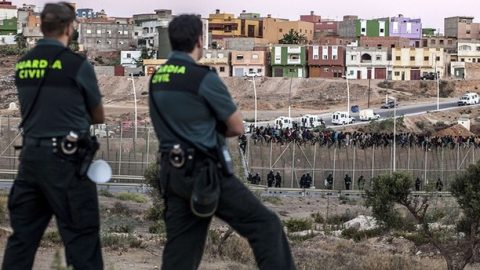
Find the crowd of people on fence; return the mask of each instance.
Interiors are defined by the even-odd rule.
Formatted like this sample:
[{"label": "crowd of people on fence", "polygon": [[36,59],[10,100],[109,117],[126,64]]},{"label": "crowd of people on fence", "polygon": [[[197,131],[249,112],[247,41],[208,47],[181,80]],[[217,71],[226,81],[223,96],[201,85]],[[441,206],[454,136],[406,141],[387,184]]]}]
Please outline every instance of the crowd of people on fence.
[{"label": "crowd of people on fence", "polygon": [[[357,147],[362,149],[374,147],[391,147],[394,142],[394,133],[374,133],[346,132],[331,130],[313,130],[301,127],[280,129],[267,126],[268,127],[261,127],[253,128],[250,139],[254,144],[269,143],[274,143],[283,145],[293,142],[300,144],[309,144],[313,145],[317,144],[328,147]],[[440,148],[449,148],[453,149],[457,147],[469,148],[473,146],[477,148],[480,147],[480,136],[470,136],[466,137],[458,136],[437,136],[425,134],[403,133],[398,133],[395,137],[397,146],[405,148],[417,146],[425,150],[430,150]],[[243,135],[239,139],[240,148],[245,152],[247,144],[247,136]]]}]

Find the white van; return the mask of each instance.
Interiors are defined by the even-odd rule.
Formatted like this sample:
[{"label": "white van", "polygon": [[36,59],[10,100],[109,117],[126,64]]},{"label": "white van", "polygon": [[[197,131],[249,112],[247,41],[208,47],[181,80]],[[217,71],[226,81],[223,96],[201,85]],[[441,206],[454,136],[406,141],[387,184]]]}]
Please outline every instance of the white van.
[{"label": "white van", "polygon": [[359,117],[361,121],[367,121],[376,120],[380,119],[380,115],[376,113],[371,109],[364,109],[366,110],[361,110],[359,114]]},{"label": "white van", "polygon": [[480,98],[478,94],[476,93],[468,93],[463,96],[462,96],[458,102],[458,106],[472,105],[477,104],[480,102]]},{"label": "white van", "polygon": [[301,119],[301,126],[304,127],[308,128],[312,128],[316,127],[321,126],[325,123],[323,121],[319,116],[315,115],[304,115]]},{"label": "white van", "polygon": [[96,125],[91,125],[90,128],[90,134],[99,138],[104,138],[108,137],[110,138],[114,137],[115,133],[114,131],[110,130],[107,129],[107,125],[105,124],[98,124]]},{"label": "white van", "polygon": [[334,112],[332,115],[332,124],[335,125],[342,125],[351,124],[355,122],[355,120],[353,117],[349,116],[348,112]]},{"label": "white van", "polygon": [[292,118],[286,117],[280,117],[276,119],[275,120],[275,128],[279,129],[292,128],[293,128],[293,123]]}]

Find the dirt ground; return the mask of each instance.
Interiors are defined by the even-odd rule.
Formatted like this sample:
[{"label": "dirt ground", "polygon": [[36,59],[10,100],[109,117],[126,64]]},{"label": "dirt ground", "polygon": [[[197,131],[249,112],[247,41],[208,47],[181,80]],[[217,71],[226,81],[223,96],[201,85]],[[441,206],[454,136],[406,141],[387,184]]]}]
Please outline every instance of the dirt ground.
[{"label": "dirt ground", "polygon": [[[289,236],[293,254],[299,269],[392,269],[446,269],[446,265],[440,256],[429,246],[417,247],[411,242],[405,239],[388,236],[375,237],[357,242],[332,235],[320,235],[303,238],[299,237]],[[105,269],[120,270],[135,269],[142,270],[159,269],[165,240],[165,235],[152,234],[148,232],[148,228],[152,223],[145,220],[144,214],[151,205],[149,201],[141,203],[121,200],[116,198],[100,196],[100,204],[102,223],[102,232],[107,233],[111,225],[110,221],[113,217],[118,217],[119,209],[135,223],[134,229],[130,234],[142,243],[139,247],[119,246],[108,246],[103,249],[105,265]],[[369,211],[363,207],[363,200],[298,197],[300,198],[286,197],[282,198],[263,198],[265,205],[278,214],[283,221],[294,219],[311,218],[311,214],[318,213],[324,216],[335,216],[348,215],[354,217],[360,215],[368,215]],[[220,247],[212,240],[214,235],[221,235],[228,229],[221,220],[213,220],[210,235],[207,241],[204,257],[200,269],[256,269],[252,254],[246,241],[233,234],[221,248],[221,255],[219,251]],[[57,238],[55,242],[44,240],[37,253],[34,269],[44,270],[52,269],[55,253],[63,254],[62,246]],[[3,231],[0,235],[0,262],[3,257],[7,234]],[[8,231],[8,220],[4,220],[0,226]],[[55,231],[54,221],[47,231]],[[320,230],[322,224],[314,224],[315,228]]]}]

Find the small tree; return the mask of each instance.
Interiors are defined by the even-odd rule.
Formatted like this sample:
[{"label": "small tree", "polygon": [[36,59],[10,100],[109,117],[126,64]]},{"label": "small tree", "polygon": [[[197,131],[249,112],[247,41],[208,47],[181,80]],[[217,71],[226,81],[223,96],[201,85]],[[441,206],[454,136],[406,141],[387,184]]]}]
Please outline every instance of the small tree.
[{"label": "small tree", "polygon": [[290,29],[290,31],[282,37],[284,38],[278,41],[282,44],[302,44],[306,43],[307,40],[305,35],[301,34],[298,32],[292,29]]},{"label": "small tree", "polygon": [[16,42],[18,49],[22,50],[27,48],[27,39],[24,35],[23,33],[18,33],[20,34],[15,35],[14,40]]},{"label": "small tree", "polygon": [[479,243],[478,239],[480,219],[480,183],[478,179],[480,172],[480,165],[471,166],[466,173],[459,175],[451,186],[452,194],[457,200],[463,212],[463,217],[457,222],[457,230],[434,229],[429,225],[431,215],[429,209],[432,193],[428,191],[426,196],[419,197],[411,195],[413,180],[410,175],[403,173],[394,173],[390,175],[375,177],[371,190],[367,190],[366,206],[372,208],[373,216],[383,223],[386,228],[393,229],[403,228],[407,221],[394,206],[398,205],[403,206],[421,228],[413,233],[426,238],[440,253],[446,261],[449,270],[455,270],[464,269],[467,265],[475,262],[479,248]]}]

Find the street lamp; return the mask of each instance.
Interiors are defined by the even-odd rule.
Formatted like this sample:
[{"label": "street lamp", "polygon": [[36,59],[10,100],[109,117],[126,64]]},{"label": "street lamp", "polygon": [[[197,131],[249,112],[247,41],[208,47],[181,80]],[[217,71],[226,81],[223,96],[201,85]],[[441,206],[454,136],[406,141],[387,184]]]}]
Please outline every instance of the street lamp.
[{"label": "street lamp", "polygon": [[396,172],[396,110],[397,102],[395,96],[394,98],[394,116],[393,139],[393,172]]},{"label": "street lamp", "polygon": [[439,76],[440,72],[438,71],[437,70],[437,58],[436,54],[434,54],[435,60],[435,72],[437,88],[437,112],[440,108],[439,104],[440,102],[440,95],[439,91],[440,93],[439,80]]},{"label": "street lamp", "polygon": [[137,117],[138,113],[137,102],[136,91],[135,84],[134,80],[133,73],[130,73],[130,77],[131,78],[127,79],[132,81],[133,92],[134,98],[134,128],[135,130],[134,135],[134,139],[137,140]]},{"label": "street lamp", "polygon": [[251,80],[247,80],[250,81],[253,83],[254,97],[254,127],[257,128],[257,96],[256,85],[255,78],[258,76],[255,74],[252,76],[245,75],[246,78],[251,77]]}]

